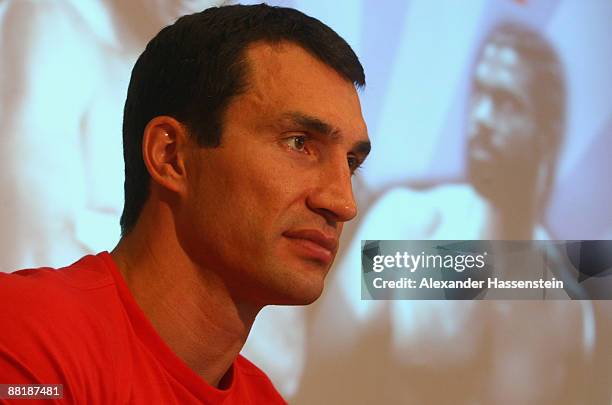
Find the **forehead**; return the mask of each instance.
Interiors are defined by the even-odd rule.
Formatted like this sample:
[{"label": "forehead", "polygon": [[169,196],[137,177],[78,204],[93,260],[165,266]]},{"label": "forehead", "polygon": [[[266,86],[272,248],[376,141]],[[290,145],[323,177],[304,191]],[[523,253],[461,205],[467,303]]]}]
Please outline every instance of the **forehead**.
[{"label": "forehead", "polygon": [[520,53],[512,46],[492,42],[485,45],[475,68],[475,81],[481,88],[498,89],[524,94],[529,92],[529,76],[530,72],[528,63]]},{"label": "forehead", "polygon": [[281,116],[289,111],[297,111],[319,119],[350,133],[365,135],[367,131],[362,116],[358,95],[354,85],[339,74],[332,68],[320,61],[298,45],[288,42],[281,42],[277,44],[259,42],[249,46],[245,53],[248,67],[246,92],[240,97],[246,109],[258,111],[261,117],[270,119]]}]

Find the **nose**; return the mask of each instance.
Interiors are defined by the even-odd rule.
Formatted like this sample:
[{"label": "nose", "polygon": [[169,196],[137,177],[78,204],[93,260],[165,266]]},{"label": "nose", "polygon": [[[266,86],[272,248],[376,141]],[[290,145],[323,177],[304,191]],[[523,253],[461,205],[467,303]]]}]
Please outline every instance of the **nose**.
[{"label": "nose", "polygon": [[345,222],[354,218],[357,214],[357,205],[353,193],[350,170],[344,157],[341,164],[328,165],[328,170],[321,171],[319,177],[317,186],[309,193],[307,200],[307,204],[309,208],[325,218],[328,223]]}]

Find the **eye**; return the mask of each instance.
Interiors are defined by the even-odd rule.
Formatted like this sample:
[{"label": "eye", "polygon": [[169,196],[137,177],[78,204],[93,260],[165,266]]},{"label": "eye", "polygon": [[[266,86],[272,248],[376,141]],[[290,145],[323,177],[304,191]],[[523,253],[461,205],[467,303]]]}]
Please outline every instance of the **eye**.
[{"label": "eye", "polygon": [[285,139],[284,142],[287,145],[292,149],[299,152],[306,152],[305,147],[306,142],[308,138],[304,135],[297,135]]},{"label": "eye", "polygon": [[361,164],[360,160],[356,157],[351,155],[347,157],[347,160],[349,168],[352,174],[353,174],[360,169]]}]

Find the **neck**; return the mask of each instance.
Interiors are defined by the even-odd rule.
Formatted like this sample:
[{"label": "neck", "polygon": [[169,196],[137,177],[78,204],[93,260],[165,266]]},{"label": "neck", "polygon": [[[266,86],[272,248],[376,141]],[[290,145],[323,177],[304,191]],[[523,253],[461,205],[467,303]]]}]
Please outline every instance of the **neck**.
[{"label": "neck", "polygon": [[194,263],[181,248],[172,227],[164,226],[163,214],[155,217],[147,214],[146,218],[159,218],[148,223],[140,221],[134,229],[122,239],[111,254],[136,301],[161,337],[172,350],[193,370],[212,386],[224,388],[224,378],[245,342],[259,309],[236,302],[217,273]]},{"label": "neck", "polygon": [[528,240],[533,239],[534,231],[538,221],[534,206],[524,201],[511,201],[506,203],[494,204],[487,200],[487,224],[484,237],[488,239],[505,240]]}]

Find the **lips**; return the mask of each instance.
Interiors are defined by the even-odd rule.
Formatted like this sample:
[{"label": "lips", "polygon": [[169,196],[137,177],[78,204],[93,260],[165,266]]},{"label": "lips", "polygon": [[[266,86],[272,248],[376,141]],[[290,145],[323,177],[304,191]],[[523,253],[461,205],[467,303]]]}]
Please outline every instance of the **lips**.
[{"label": "lips", "polygon": [[303,230],[288,231],[282,234],[297,245],[308,255],[322,260],[328,262],[332,260],[338,248],[338,241],[337,237],[327,234],[317,230],[307,229]]},{"label": "lips", "polygon": [[472,136],[469,142],[468,147],[468,155],[471,160],[485,162],[496,161],[501,158],[499,151],[495,148],[491,142],[490,136],[481,134],[477,134]]}]

